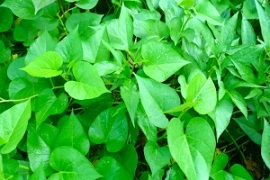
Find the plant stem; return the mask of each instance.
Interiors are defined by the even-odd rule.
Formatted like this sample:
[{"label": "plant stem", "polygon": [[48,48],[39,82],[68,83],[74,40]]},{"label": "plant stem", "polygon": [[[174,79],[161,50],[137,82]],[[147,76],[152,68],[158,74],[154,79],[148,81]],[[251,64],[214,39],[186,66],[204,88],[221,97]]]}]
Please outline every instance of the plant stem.
[{"label": "plant stem", "polygon": [[3,98],[0,97],[0,103],[14,102],[18,102],[23,101],[34,98],[35,97],[39,95],[37,94],[33,95],[29,97],[20,99],[11,99],[7,100]]},{"label": "plant stem", "polygon": [[240,154],[244,160],[246,159],[245,156],[241,150],[239,146],[232,135],[230,133],[228,130],[229,129],[224,130],[227,132],[233,143],[233,145],[234,143],[236,147]]}]

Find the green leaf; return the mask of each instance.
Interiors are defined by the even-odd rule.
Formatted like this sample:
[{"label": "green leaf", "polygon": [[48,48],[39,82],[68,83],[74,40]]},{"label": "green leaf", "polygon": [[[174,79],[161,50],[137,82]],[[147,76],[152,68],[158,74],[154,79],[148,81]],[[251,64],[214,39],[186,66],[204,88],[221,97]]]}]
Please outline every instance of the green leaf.
[{"label": "green leaf", "polygon": [[194,108],[197,112],[201,114],[205,114],[209,113],[214,110],[217,100],[216,89],[214,84],[211,78],[206,79],[206,78],[203,73],[202,73],[198,71],[190,80],[188,84],[187,92],[187,96],[186,98],[187,102],[195,103]]},{"label": "green leaf", "polygon": [[233,104],[231,100],[228,96],[224,96],[217,104],[215,109],[212,115],[211,116],[215,123],[216,130],[216,134],[217,138],[218,139],[227,127],[229,125],[233,111]]},{"label": "green leaf", "polygon": [[268,15],[264,9],[263,9],[259,3],[260,2],[255,1],[256,6],[259,18],[260,25],[261,27],[261,31],[264,41],[268,47],[269,45],[270,47],[270,36],[269,38],[270,30],[270,26],[269,13]]},{"label": "green leaf", "polygon": [[171,167],[167,172],[167,174],[165,180],[174,180],[178,179],[180,180],[184,180],[184,174],[181,170],[177,164],[178,163],[173,163]]},{"label": "green leaf", "polygon": [[32,0],[32,2],[35,8],[35,13],[36,15],[38,11],[43,8],[53,3],[55,0]]},{"label": "green leaf", "polygon": [[194,0],[175,0],[179,6],[182,6],[188,9],[189,8],[195,5],[195,4]]},{"label": "green leaf", "polygon": [[78,151],[84,155],[85,155],[88,153],[90,146],[90,145],[87,134],[85,132],[80,122],[74,113],[73,111],[70,116],[62,119],[63,123],[64,123],[61,128],[58,136],[55,142],[55,146],[68,146],[78,150]]},{"label": "green leaf", "polygon": [[220,154],[219,154],[215,157],[211,170],[211,177],[216,180],[220,179],[233,180],[234,180],[233,176],[229,173],[224,170],[225,166],[226,167],[229,160],[229,158],[226,154],[222,153]]},{"label": "green leaf", "polygon": [[209,179],[210,169],[212,161],[213,156],[215,151],[215,146],[216,144],[214,135],[212,129],[205,119],[201,118],[194,118],[190,120],[186,128],[186,130],[184,133],[184,127],[180,120],[174,117],[169,123],[167,131],[168,135],[168,145],[172,156],[182,170],[185,174],[188,179]]},{"label": "green leaf", "polygon": [[206,20],[211,24],[216,25],[223,25],[222,19],[218,11],[214,5],[208,0],[199,0],[198,2],[197,0],[195,7],[199,16],[203,17]]},{"label": "green leaf", "polygon": [[247,44],[254,45],[256,44],[256,35],[252,26],[249,21],[245,18],[243,16],[241,24],[241,39],[243,44]]},{"label": "green leaf", "polygon": [[159,147],[156,143],[152,141],[148,141],[144,148],[144,155],[147,162],[150,167],[152,174],[156,174],[158,172],[169,163],[171,157],[169,149],[167,146],[161,147]]},{"label": "green leaf", "polygon": [[93,166],[86,157],[85,157],[78,151],[77,150],[70,147],[62,146],[63,147],[58,147],[53,150],[50,156],[50,163],[51,167],[57,171],[60,171],[54,176],[58,176],[59,179],[71,179],[76,180],[87,179],[92,180],[100,178],[101,176],[94,168]]},{"label": "green leaf", "polygon": [[243,9],[242,7],[243,12],[243,16],[248,19],[258,19],[258,13],[256,8],[255,1],[253,0],[245,0],[243,4]]},{"label": "green leaf", "polygon": [[118,107],[118,106],[113,108],[107,109],[98,115],[98,116],[92,123],[89,129],[88,134],[91,141],[97,144],[106,143],[106,149],[110,152],[116,152],[122,149],[124,146],[126,142],[128,134],[128,127],[127,120],[125,112],[125,109],[122,107]]},{"label": "green leaf", "polygon": [[79,0],[76,4],[76,6],[83,9],[88,9],[86,10],[94,8],[97,4],[98,2],[98,0]]},{"label": "green leaf", "polygon": [[247,120],[248,113],[247,106],[245,101],[241,94],[234,90],[227,93],[229,94],[231,98],[234,103],[243,114]]},{"label": "green leaf", "polygon": [[46,80],[48,79],[37,79],[21,78],[16,78],[10,83],[9,88],[9,97],[13,99],[28,98],[28,97],[36,95],[40,93],[45,89],[50,87],[50,85],[49,81]]},{"label": "green leaf", "polygon": [[50,154],[52,150],[54,142],[55,142],[56,136],[58,132],[58,129],[51,125],[46,124],[42,124],[42,125],[37,128],[39,129],[35,129],[34,126],[30,126],[28,130],[27,143],[27,151],[30,164],[30,167],[33,172],[37,171],[41,167],[45,174],[50,175],[53,171],[54,170],[50,167],[49,160]]},{"label": "green leaf", "polygon": [[52,115],[59,114],[63,113],[66,108],[67,108],[68,104],[68,98],[66,94],[64,93],[60,94],[57,98],[54,93],[51,89],[46,89],[40,93],[36,99],[35,107],[36,117],[35,115],[36,119],[37,126],[38,126],[45,121],[48,117]]},{"label": "green leaf", "polygon": [[138,163],[138,156],[136,150],[134,146],[130,144],[127,144],[123,149],[118,152],[114,154],[113,155],[113,156],[122,166],[131,176],[132,177],[134,177],[137,167]]},{"label": "green leaf", "polygon": [[1,6],[9,8],[13,13],[14,14],[19,17],[23,19],[35,19],[41,15],[40,13],[35,14],[35,8],[33,3],[32,0],[23,0],[25,1],[17,0],[5,0],[3,4]]},{"label": "green leaf", "polygon": [[177,94],[173,89],[166,85],[156,81],[148,78],[144,78],[137,75],[136,76],[136,77],[139,87],[140,98],[143,106],[148,117],[151,123],[157,127],[163,128],[167,128],[168,120],[164,114],[163,111],[169,110],[177,106],[179,106],[180,102],[179,96]]},{"label": "green leaf", "polygon": [[58,70],[62,65],[63,61],[62,58],[57,52],[53,51],[49,51],[47,52],[46,52],[37,57],[36,59],[29,63],[26,67],[22,68],[22,69],[32,76],[37,77],[43,77],[48,78],[58,76],[62,73],[62,70]]},{"label": "green leaf", "polygon": [[135,116],[139,101],[139,95],[138,90],[135,83],[131,80],[127,80],[120,88],[120,93],[123,100],[126,106],[132,122],[133,126],[135,126]]},{"label": "green leaf", "polygon": [[140,102],[139,104],[136,113],[137,121],[138,125],[146,137],[148,141],[152,141],[156,142],[157,140],[157,127],[156,127],[152,124],[147,116],[147,115],[144,109],[141,104]]},{"label": "green leaf", "polygon": [[103,156],[98,162],[98,163],[96,167],[97,171],[102,175],[104,179],[120,179],[131,180],[135,177],[133,177],[128,173],[126,169],[123,168],[119,162],[112,157],[110,156]]},{"label": "green leaf", "polygon": [[0,40],[0,63],[1,63],[5,62],[9,60],[11,56],[11,52],[9,48],[6,48],[4,43]]},{"label": "green leaf", "polygon": [[270,144],[270,127],[269,123],[265,120],[264,121],[264,126],[262,136],[261,153],[262,158],[268,168],[270,168],[270,152],[269,148]]},{"label": "green leaf", "polygon": [[107,23],[106,27],[108,35],[108,38],[109,42],[115,49],[124,50],[128,51],[131,46],[133,43],[132,39],[133,37],[133,31],[132,20],[128,12],[126,7],[123,5],[122,5],[119,19],[114,19]]},{"label": "green leaf", "polygon": [[33,173],[29,178],[29,180],[46,180],[46,176],[44,171],[41,165],[37,170],[33,172]]},{"label": "green leaf", "polygon": [[98,74],[96,70],[90,63],[83,61],[80,61],[76,62],[72,69],[73,70],[73,74],[75,77],[77,81],[69,81],[64,84],[65,91],[72,97],[79,100],[92,99],[98,97],[103,94],[109,92],[106,88],[101,78]]},{"label": "green leaf", "polygon": [[55,39],[46,31],[44,31],[35,41],[30,47],[27,52],[27,54],[25,58],[25,63],[28,64],[34,60],[42,54],[48,51],[54,51],[57,43],[56,39]]},{"label": "green leaf", "polygon": [[189,62],[183,59],[180,54],[168,45],[165,44],[161,42],[155,41],[150,41],[142,46],[142,56],[146,62],[145,63],[143,67],[144,72],[150,77],[160,82],[162,82],[169,78],[171,76],[182,67],[189,63]]},{"label": "green leaf", "polygon": [[15,105],[9,109],[0,114],[0,146],[2,146],[1,151],[2,154],[6,154],[14,150],[23,137],[25,133],[28,123],[29,118],[30,120],[31,112],[31,105],[29,99],[28,101]]},{"label": "green leaf", "polygon": [[4,32],[8,31],[11,27],[13,23],[13,15],[11,10],[7,8],[3,7],[0,7],[0,17],[4,17],[6,18],[1,18],[0,21],[0,33],[3,32]]},{"label": "green leaf", "polygon": [[57,44],[56,49],[56,50],[62,57],[64,62],[69,63],[73,61],[78,61],[83,59],[83,51],[81,41],[78,34],[78,29],[76,28],[70,33],[61,41]]},{"label": "green leaf", "polygon": [[27,73],[25,71],[21,70],[25,65],[25,58],[21,57],[23,58],[18,58],[10,63],[10,64],[7,71],[8,78],[11,80],[13,80],[17,78],[23,78],[27,76]]},{"label": "green leaf", "polygon": [[248,173],[248,172],[242,165],[238,164],[234,164],[230,169],[230,171],[234,177],[236,179],[241,178],[247,180],[253,180],[252,176]]}]

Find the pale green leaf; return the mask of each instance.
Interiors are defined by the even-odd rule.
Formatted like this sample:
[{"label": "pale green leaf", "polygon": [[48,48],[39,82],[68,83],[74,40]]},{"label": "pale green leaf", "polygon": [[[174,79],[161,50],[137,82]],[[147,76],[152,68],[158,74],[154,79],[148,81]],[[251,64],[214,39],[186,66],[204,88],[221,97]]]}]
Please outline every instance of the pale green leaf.
[{"label": "pale green leaf", "polygon": [[103,94],[107,92],[109,92],[106,88],[103,81],[99,75],[98,74],[95,68],[90,63],[83,61],[78,61],[73,67],[73,74],[75,77],[77,81],[69,81],[65,83],[64,87],[66,92],[72,97],[79,100],[92,99],[98,97]]},{"label": "pale green leaf", "polygon": [[269,146],[270,148],[270,127],[269,123],[265,120],[264,121],[264,126],[262,136],[261,153],[262,158],[268,168],[270,168],[270,151]]},{"label": "pale green leaf", "polygon": [[76,6],[83,9],[87,9],[88,10],[93,8],[97,5],[98,1],[99,0],[79,0],[76,4]]},{"label": "pale green leaf", "polygon": [[164,43],[156,41],[150,41],[142,46],[142,57],[144,58],[145,62],[143,69],[146,74],[147,75],[152,78],[160,82],[162,82],[169,78],[171,76],[182,67],[188,64],[189,62],[183,59],[181,55],[171,47],[168,45]]},{"label": "pale green leaf", "polygon": [[167,131],[168,135],[168,145],[172,156],[182,170],[185,174],[188,179],[192,179],[209,180],[210,171],[212,160],[215,150],[215,145],[216,145],[214,133],[213,133],[212,129],[205,119],[201,118],[192,118],[187,125],[185,132],[182,122],[178,119],[174,117],[169,123]]},{"label": "pale green leaf", "polygon": [[37,77],[43,77],[48,78],[58,76],[62,73],[62,70],[59,70],[62,65],[63,61],[62,58],[57,52],[53,51],[47,51],[39,56],[28,64],[26,67],[22,68],[21,69],[25,71],[32,76]]},{"label": "pale green leaf", "polygon": [[31,104],[29,100],[28,101],[15,105],[9,109],[0,114],[0,140],[1,152],[2,154],[6,154],[14,150],[23,137],[25,133],[28,123],[29,118],[30,120],[31,112]]},{"label": "pale green leaf", "polygon": [[205,114],[209,113],[214,110],[217,100],[216,89],[214,84],[211,78],[206,79],[206,77],[201,72],[197,72],[191,79],[188,84],[187,92],[187,96],[186,98],[187,102],[194,103],[194,108],[197,112],[201,114]]}]

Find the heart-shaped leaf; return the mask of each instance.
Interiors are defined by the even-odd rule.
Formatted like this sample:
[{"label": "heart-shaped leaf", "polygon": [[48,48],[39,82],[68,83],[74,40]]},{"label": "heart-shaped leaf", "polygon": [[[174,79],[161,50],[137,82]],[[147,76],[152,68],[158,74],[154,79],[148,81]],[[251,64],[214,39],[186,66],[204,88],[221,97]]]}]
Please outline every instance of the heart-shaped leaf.
[{"label": "heart-shaped leaf", "polygon": [[37,77],[43,77],[48,78],[58,76],[62,73],[62,70],[58,70],[62,65],[63,61],[62,58],[57,52],[53,51],[49,51],[44,53],[39,56],[34,60],[29,63],[26,67],[22,68],[22,69],[32,76]]},{"label": "heart-shaped leaf", "polygon": [[30,118],[31,114],[31,104],[29,100],[28,101],[15,105],[9,109],[0,114],[0,139],[1,153],[6,154],[14,150],[23,137],[27,128],[28,122]]},{"label": "heart-shaped leaf", "polygon": [[79,100],[92,99],[98,97],[102,94],[109,92],[106,88],[101,78],[98,74],[96,70],[90,63],[82,61],[78,61],[73,67],[73,73],[77,81],[69,81],[65,83],[64,87],[66,92],[72,97]]},{"label": "heart-shaped leaf", "polygon": [[145,145],[144,149],[144,153],[146,160],[150,167],[152,174],[155,174],[165,166],[169,163],[171,157],[170,153],[169,148],[165,146],[166,147],[160,147],[154,142],[150,141]]},{"label": "heart-shaped leaf", "polygon": [[77,150],[70,147],[65,146],[61,146],[54,149],[50,156],[50,164],[52,168],[59,172],[52,175],[52,177],[56,178],[57,179],[71,179],[76,180],[87,179],[92,180],[100,178],[101,176],[94,168],[90,161],[85,157],[78,151]]},{"label": "heart-shaped leaf", "polygon": [[145,73],[146,74],[150,77],[160,82],[164,81],[172,75],[182,67],[189,63],[189,62],[183,59],[180,54],[168,45],[161,42],[155,41],[150,41],[148,42],[142,46],[142,57],[144,58],[145,62],[143,69]]},{"label": "heart-shaped leaf", "polygon": [[174,117],[169,123],[167,131],[168,133],[168,143],[171,154],[188,179],[195,179],[208,180],[209,178],[210,171],[212,160],[215,150],[215,145],[216,145],[214,133],[213,133],[212,129],[205,119],[201,118],[192,118],[187,125],[185,132],[182,122],[178,119]]}]

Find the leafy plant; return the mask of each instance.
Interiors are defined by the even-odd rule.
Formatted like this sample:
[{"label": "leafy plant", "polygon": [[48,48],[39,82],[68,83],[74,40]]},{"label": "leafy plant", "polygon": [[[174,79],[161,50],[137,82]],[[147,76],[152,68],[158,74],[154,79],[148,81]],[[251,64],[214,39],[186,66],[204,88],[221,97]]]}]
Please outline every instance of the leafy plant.
[{"label": "leafy plant", "polygon": [[270,67],[270,5],[268,1],[256,0],[196,0],[31,0],[1,0],[0,5],[0,34],[0,179],[167,179],[215,179],[269,179],[270,154]]}]

